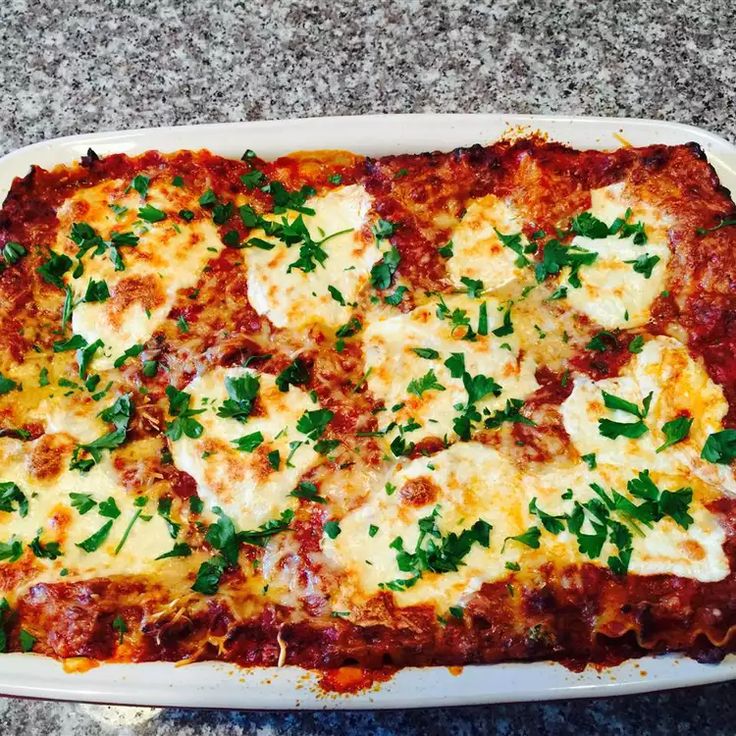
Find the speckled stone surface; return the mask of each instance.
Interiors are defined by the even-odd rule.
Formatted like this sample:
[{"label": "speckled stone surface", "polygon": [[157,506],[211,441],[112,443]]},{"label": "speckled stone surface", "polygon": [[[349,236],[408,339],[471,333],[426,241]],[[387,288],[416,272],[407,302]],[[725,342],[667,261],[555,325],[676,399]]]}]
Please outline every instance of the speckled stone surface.
[{"label": "speckled stone surface", "polygon": [[[58,0],[5,0],[0,6],[0,153],[46,138],[79,132],[173,124],[377,112],[498,112],[588,114],[659,118],[697,124],[736,142],[736,19],[731,1],[681,0],[674,2],[483,2],[479,0],[303,2],[297,0],[150,2],[143,0],[75,3]],[[736,682],[679,692],[608,700],[395,712],[292,714],[239,713],[105,707],[0,699],[0,727],[4,736],[35,733],[82,736],[119,733],[140,736],[247,734],[428,734],[663,733],[733,734],[736,726]]]}]

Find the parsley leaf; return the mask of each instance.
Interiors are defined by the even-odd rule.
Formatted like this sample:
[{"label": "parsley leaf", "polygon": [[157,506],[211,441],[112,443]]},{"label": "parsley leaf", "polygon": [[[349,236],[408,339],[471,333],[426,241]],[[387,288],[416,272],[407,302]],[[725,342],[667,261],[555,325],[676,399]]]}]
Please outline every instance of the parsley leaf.
[{"label": "parsley leaf", "polygon": [[608,237],[609,233],[609,229],[607,225],[589,212],[584,212],[572,219],[571,226],[571,230],[578,235],[594,239],[600,239]]},{"label": "parsley leaf", "polygon": [[545,529],[549,532],[556,535],[562,532],[565,526],[561,520],[565,519],[566,515],[551,515],[538,508],[536,496],[530,502],[528,508],[530,513],[537,516]]},{"label": "parsley leaf", "polygon": [[84,515],[98,504],[93,499],[90,494],[70,492],[71,504],[73,508],[76,508],[80,515]]},{"label": "parsley leaf", "polygon": [[467,294],[472,298],[477,298],[481,296],[484,289],[484,285],[482,280],[474,279],[463,276],[460,280],[463,285],[467,287]]},{"label": "parsley leaf", "polygon": [[4,376],[0,372],[0,395],[4,395],[17,388],[18,384],[14,381]]},{"label": "parsley leaf", "polygon": [[494,228],[496,235],[502,244],[517,254],[518,257],[515,261],[515,265],[520,268],[530,265],[530,262],[524,253],[524,249],[521,241],[522,235],[521,233],[511,234],[503,234]]},{"label": "parsley leaf", "polygon": [[99,503],[98,512],[101,516],[115,519],[119,517],[121,513],[114,498],[111,496]]},{"label": "parsley leaf", "polygon": [[113,525],[113,521],[109,520],[97,531],[81,542],[75,545],[88,553],[96,551],[106,540]]},{"label": "parsley leaf", "polygon": [[387,239],[394,235],[396,228],[395,224],[383,219],[379,219],[372,229],[377,240]]},{"label": "parsley leaf", "polygon": [[276,384],[281,392],[288,392],[290,385],[296,386],[306,384],[309,380],[309,374],[306,366],[299,358],[295,358],[284,370],[280,372],[276,378]]},{"label": "parsley leaf", "polygon": [[644,339],[643,335],[639,334],[634,336],[630,342],[629,341],[628,350],[633,354],[637,354],[641,353],[644,345]]},{"label": "parsley leaf", "polygon": [[80,349],[87,346],[87,340],[81,335],[73,335],[71,338],[65,341],[55,341],[53,344],[53,352],[56,353]]},{"label": "parsley leaf", "polygon": [[105,302],[110,296],[109,290],[106,281],[102,280],[97,281],[90,279],[84,296],[83,301],[88,303],[95,302]]},{"label": "parsley leaf", "polygon": [[420,396],[426,391],[435,390],[442,391],[447,390],[438,381],[433,369],[430,369],[426,374],[417,379],[413,379],[408,385],[407,390],[409,394]]},{"label": "parsley leaf", "polygon": [[[133,413],[133,406],[129,393],[121,396],[109,407],[98,414],[102,420],[114,424],[115,429],[87,444],[78,445],[73,452],[69,469],[77,469],[83,472],[89,471],[94,465],[100,461],[103,449],[112,450],[123,444],[126,438],[128,425]],[[81,457],[83,453],[91,457]]]},{"label": "parsley leaf", "polygon": [[662,431],[665,437],[665,442],[655,450],[658,453],[679,442],[685,439],[688,435],[693,422],[693,417],[679,416],[672,420],[665,423],[662,427]]},{"label": "parsley leaf", "polygon": [[224,418],[233,418],[240,422],[245,422],[252,411],[260,386],[260,381],[258,377],[250,373],[246,373],[239,377],[225,377],[225,385],[229,398],[223,401],[217,411],[217,415]]},{"label": "parsley leaf", "polygon": [[322,504],[326,504],[327,500],[323,497],[319,495],[317,487],[315,484],[307,481],[298,482],[297,488],[290,492],[288,495],[294,497]]},{"label": "parsley leaf", "polygon": [[36,269],[44,281],[61,289],[65,288],[61,277],[72,267],[72,260],[65,254],[56,254],[53,250],[49,250],[49,259]]},{"label": "parsley leaf", "polygon": [[524,400],[511,398],[506,400],[506,404],[503,410],[497,410],[489,417],[484,420],[484,426],[488,429],[495,429],[501,426],[505,422],[524,424],[530,426],[536,426],[535,422],[519,412],[524,405]]},{"label": "parsley leaf", "polygon": [[150,223],[153,223],[161,221],[166,218],[166,213],[153,206],[148,204],[138,210],[138,214],[139,218]]},{"label": "parsley leaf", "polygon": [[263,443],[264,438],[260,430],[236,439],[231,441],[232,443],[239,451],[252,452]]},{"label": "parsley leaf", "polygon": [[191,395],[185,392],[177,390],[174,386],[168,385],[165,391],[169,401],[169,413],[174,417],[173,421],[167,422],[165,434],[173,441],[177,441],[184,435],[193,439],[199,438],[204,430],[203,426],[193,417],[205,411],[204,409],[193,410],[189,408]]},{"label": "parsley leaf", "polygon": [[156,557],[155,560],[160,560],[169,558],[184,557],[189,557],[192,553],[191,547],[185,543],[176,543],[171,550]]},{"label": "parsley leaf", "polygon": [[142,351],[143,353],[144,345],[142,344],[138,344],[132,346],[124,351],[124,353],[115,360],[113,364],[114,368],[121,368],[129,357],[137,357]]},{"label": "parsley leaf", "polygon": [[133,179],[129,188],[131,188],[138,192],[142,199],[146,199],[147,194],[149,187],[150,181],[149,177],[142,175],[136,175]]},{"label": "parsley leaf", "polygon": [[307,435],[310,439],[315,440],[319,439],[325,431],[327,424],[331,421],[334,416],[333,412],[327,409],[319,409],[311,411],[306,411],[299,419],[296,426],[297,430],[303,434]]},{"label": "parsley leaf", "polygon": [[[21,517],[26,517],[28,513],[28,499],[15,482],[0,482],[0,511],[11,513],[17,510]],[[15,508],[12,507],[15,503]]]},{"label": "parsley leaf", "polygon": [[705,443],[700,456],[707,461],[713,463],[728,464],[736,459],[736,429],[728,429],[710,434]]},{"label": "parsley leaf", "polygon": [[696,228],[696,232],[699,236],[703,236],[709,233],[717,231],[725,227],[736,225],[736,217],[721,217],[720,221],[714,226],[709,228],[705,228],[701,227]]},{"label": "parsley leaf", "polygon": [[413,348],[412,351],[420,357],[426,359],[435,359],[439,358],[439,352],[433,349],[429,348]]},{"label": "parsley leaf", "polygon": [[647,280],[651,277],[654,266],[661,260],[659,256],[655,255],[649,257],[646,253],[633,260],[627,260],[625,263],[633,264],[633,269],[634,271],[643,275]]},{"label": "parsley leaf", "polygon": [[55,541],[54,542],[42,543],[40,539],[41,530],[39,530],[36,536],[28,545],[36,558],[43,559],[48,559],[53,560],[62,555],[59,543]]},{"label": "parsley leaf", "polygon": [[19,243],[11,241],[8,241],[2,249],[2,254],[5,261],[9,265],[14,265],[23,257],[27,254],[27,250]]},{"label": "parsley leaf", "polygon": [[585,347],[586,349],[600,352],[604,352],[611,348],[618,348],[618,341],[616,335],[610,331],[602,330],[595,334]]},{"label": "parsley leaf", "polygon": [[511,306],[510,304],[504,312],[502,325],[492,331],[493,334],[498,337],[503,337],[513,333],[514,329],[511,317]]},{"label": "parsley leaf", "polygon": [[622,436],[632,439],[636,439],[640,437],[649,430],[641,420],[631,423],[625,423],[617,422],[607,419],[599,419],[599,431],[601,435],[610,439],[615,439]]},{"label": "parsley leaf", "polygon": [[383,259],[372,267],[371,272],[371,282],[375,289],[387,289],[391,285],[393,277],[397,269],[401,259],[399,251],[394,246],[391,249],[383,254]]}]

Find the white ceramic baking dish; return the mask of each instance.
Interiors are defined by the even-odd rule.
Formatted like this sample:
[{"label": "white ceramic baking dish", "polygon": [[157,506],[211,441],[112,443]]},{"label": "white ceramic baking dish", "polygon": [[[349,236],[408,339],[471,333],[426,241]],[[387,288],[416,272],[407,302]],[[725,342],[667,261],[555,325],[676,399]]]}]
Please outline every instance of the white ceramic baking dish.
[{"label": "white ceramic baking dish", "polygon": [[[68,674],[60,663],[32,654],[0,654],[0,694],[42,698],[139,705],[263,709],[398,708],[617,695],[724,681],[736,677],[736,655],[717,665],[702,665],[686,658],[671,656],[642,659],[604,670],[590,668],[576,674],[557,664],[542,662],[464,667],[457,675],[444,668],[409,668],[371,690],[352,695],[327,694],[320,690],[316,676],[293,667],[246,670],[220,663],[204,663],[182,666],[166,663],[101,665],[82,673]],[[0,199],[4,197],[14,177],[25,175],[33,163],[46,168],[78,159],[91,147],[100,155],[121,152],[133,155],[149,149],[169,150],[206,148],[222,156],[238,157],[249,147],[266,159],[300,149],[342,148],[369,155],[449,149],[478,142],[488,143],[511,131],[540,131],[557,140],[579,148],[614,148],[622,145],[673,144],[694,141],[701,145],[726,187],[736,192],[736,148],[720,137],[691,126],[648,120],[502,115],[441,115],[427,114],[320,118],[175,127],[102,133],[61,138],[25,147],[0,159]]]}]

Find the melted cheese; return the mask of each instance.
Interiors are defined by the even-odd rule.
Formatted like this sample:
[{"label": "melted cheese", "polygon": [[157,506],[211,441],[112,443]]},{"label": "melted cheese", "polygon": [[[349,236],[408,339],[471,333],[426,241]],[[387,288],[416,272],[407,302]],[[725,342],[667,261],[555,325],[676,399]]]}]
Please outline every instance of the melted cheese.
[{"label": "melted cheese", "polygon": [[[577,450],[582,454],[595,453],[599,463],[623,466],[633,470],[651,469],[663,472],[676,468],[684,473],[689,471],[715,487],[721,487],[736,494],[736,483],[728,466],[709,463],[700,459],[700,452],[708,434],[722,429],[721,421],[729,408],[721,388],[711,381],[701,363],[691,358],[686,348],[672,337],[657,337],[648,341],[640,354],[634,356],[618,377],[594,382],[584,377],[576,377],[573,391],[561,406],[564,426]],[[652,398],[648,415],[644,420],[649,432],[635,440],[623,436],[611,439],[600,434],[597,421],[603,417],[618,422],[634,422],[637,418],[621,410],[610,410],[603,405],[603,390],[641,406],[645,397],[651,392]],[[687,439],[657,453],[656,449],[666,441],[661,426],[681,415],[690,415],[694,420]]]},{"label": "melted cheese", "polygon": [[[350,305],[356,301],[361,290],[367,282],[371,268],[382,256],[368,228],[368,216],[372,200],[363,187],[355,184],[333,190],[324,195],[306,200],[304,207],[315,209],[315,215],[301,215],[311,236],[316,242],[341,231],[349,231],[325,241],[323,248],[328,255],[321,267],[318,263],[314,271],[306,272],[296,268],[289,270],[289,265],[299,258],[299,244],[288,247],[279,240],[264,235],[262,230],[254,230],[250,235],[274,243],[274,249],[247,248],[243,250],[247,274],[249,301],[258,313],[267,317],[276,326],[298,329],[318,321],[333,329],[347,322],[352,312]],[[344,299],[345,305],[339,303],[328,290],[329,285],[338,290]],[[271,219],[280,221],[284,218],[294,221],[294,212],[287,215],[273,215]]]},{"label": "melted cheese", "polygon": [[[296,429],[297,421],[304,412],[320,408],[306,393],[292,386],[286,394],[276,386],[274,377],[268,374],[258,374],[246,368],[217,368],[193,380],[185,390],[192,395],[191,407],[206,408],[206,412],[196,417],[205,428],[199,440],[184,436],[170,445],[175,465],[188,473],[197,481],[200,495],[238,521],[241,529],[253,529],[270,519],[277,518],[283,510],[295,504],[297,499],[288,496],[303,474],[321,461],[322,457],[314,451],[311,441]],[[225,379],[241,376],[247,373],[258,376],[260,383],[256,408],[246,422],[217,416],[217,409],[227,397]],[[232,440],[261,431],[264,443],[252,452],[240,451],[233,446]],[[275,471],[266,455],[275,450],[280,452],[280,469]],[[303,443],[294,449],[292,442]]]},{"label": "melted cheese", "polygon": [[504,246],[496,234],[496,230],[505,235],[517,233],[522,229],[519,215],[509,202],[492,195],[488,195],[479,199],[471,200],[461,221],[452,232],[453,255],[448,261],[448,274],[454,285],[464,289],[460,278],[465,277],[482,280],[485,290],[492,291],[520,278],[524,272],[514,263],[519,256],[512,250]]},{"label": "melted cheese", "polygon": [[[411,577],[409,573],[399,571],[396,560],[396,550],[388,546],[398,537],[402,538],[406,550],[413,553],[419,534],[418,520],[431,514],[435,506],[439,506],[438,526],[443,535],[453,532],[459,533],[481,519],[493,525],[488,549],[475,543],[457,572],[437,573],[425,572],[415,586],[394,593],[400,605],[432,603],[441,611],[460,603],[465,596],[479,589],[482,583],[502,578],[508,574],[504,563],[516,561],[521,553],[521,546],[509,544],[502,555],[501,550],[505,537],[521,534],[525,528],[523,499],[508,489],[521,487],[521,476],[517,468],[504,456],[492,448],[472,442],[457,444],[430,457],[397,464],[386,480],[397,489],[389,496],[383,487],[377,487],[365,503],[340,520],[341,533],[333,540],[325,537],[323,547],[326,556],[345,577],[339,587],[339,599],[333,601],[334,610],[349,610],[380,589],[378,584]],[[421,503],[421,488],[428,482],[436,495],[428,495],[428,502]],[[372,538],[369,533],[371,524],[379,528]]]},{"label": "melted cheese", "polygon": [[[628,206],[632,209],[631,222],[644,221],[648,241],[643,245],[635,245],[632,237],[620,238],[618,234],[599,239],[577,236],[573,239],[573,245],[598,253],[596,261],[579,269],[581,288],[568,287],[567,298],[570,305],[607,329],[636,327],[648,323],[651,303],[665,289],[667,264],[670,256],[665,221],[649,208],[642,205],[637,206],[626,199],[621,184],[591,191],[591,213],[609,226],[618,217],[623,217]],[[645,254],[660,257],[649,278],[633,270],[632,261]],[[563,269],[561,283],[566,282],[570,269]]]},{"label": "melted cheese", "polygon": [[[654,524],[652,529],[643,528],[643,535],[633,534],[633,550],[629,567],[631,573],[643,575],[668,574],[709,582],[723,579],[729,572],[728,561],[722,549],[726,534],[714,515],[705,508],[704,501],[711,497],[712,491],[703,484],[693,483],[690,477],[669,472],[653,472],[651,476],[660,489],[674,490],[689,486],[693,487],[694,499],[689,508],[694,523],[686,530],[667,517]],[[590,470],[584,462],[569,464],[558,462],[534,471],[523,484],[524,494],[527,504],[534,498],[540,510],[553,515],[570,514],[576,501],[583,503],[596,496],[590,485],[597,482],[608,494],[612,488],[627,497],[626,483],[637,475],[623,464],[602,464],[600,460],[596,470]],[[525,550],[523,566],[530,567],[550,559],[560,565],[588,563],[606,567],[608,557],[618,555],[618,549],[608,540],[604,545],[600,557],[592,559],[579,551],[576,537],[566,529],[557,535],[542,531],[540,550]],[[527,518],[529,523],[541,526],[538,518],[530,514]],[[561,495],[569,489],[573,491],[573,499],[563,499]],[[588,535],[593,531],[586,521],[582,531]],[[636,504],[642,501],[633,499]]]},{"label": "melted cheese", "polygon": [[[100,338],[105,346],[95,355],[94,368],[100,370],[111,368],[115,359],[131,346],[145,342],[167,317],[178,291],[195,285],[206,262],[223,248],[216,227],[207,215],[202,215],[189,222],[174,222],[170,217],[154,224],[137,219],[138,208],[148,203],[170,215],[194,204],[181,188],[161,183],[152,184],[145,202],[135,190],[126,192],[127,182],[113,180],[79,190],[60,207],[57,213],[59,221],[57,249],[73,257],[78,248],[69,238],[73,222],[88,223],[107,242],[113,232],[133,232],[140,237],[138,245],[119,248],[126,269],[117,272],[108,254],[93,257],[91,252],[83,257],[84,273],[75,279],[70,271],[65,277],[73,292],[75,306],[72,318],[72,329],[91,343]],[[82,302],[90,280],[105,280],[111,297],[103,302]],[[116,215],[109,205],[126,208],[122,215]]]},{"label": "melted cheese", "polygon": [[[149,500],[141,513],[145,516],[152,515],[149,521],[139,518],[133,525],[123,546],[116,555],[115,550],[121,541],[128,524],[138,509],[133,503],[135,496],[125,490],[108,454],[87,473],[68,469],[74,443],[68,434],[55,434],[26,443],[10,439],[0,439],[0,482],[14,482],[28,499],[28,515],[22,518],[18,512],[0,512],[0,541],[8,543],[13,537],[28,545],[41,529],[41,543],[58,541],[63,554],[55,560],[33,558],[40,569],[33,581],[59,579],[59,571],[65,567],[69,574],[63,579],[99,577],[109,575],[128,575],[150,572],[161,572],[170,564],[170,560],[155,561],[156,557],[170,550],[174,544],[164,521],[156,512],[156,499]],[[87,552],[76,545],[98,531],[110,519],[99,514],[99,504],[83,515],[71,505],[70,493],[89,493],[97,503],[113,497],[121,513],[113,522],[108,537],[95,552]]]},{"label": "melted cheese", "polygon": [[[454,437],[453,418],[462,413],[454,406],[468,402],[468,395],[461,378],[453,378],[444,363],[453,353],[463,353],[465,370],[473,376],[480,374],[494,378],[503,389],[499,397],[489,395],[476,404],[479,410],[502,408],[508,398],[524,398],[538,388],[534,375],[536,365],[532,358],[519,358],[519,343],[516,333],[499,338],[491,334],[469,341],[459,339],[449,319],[440,320],[437,316],[437,302],[431,302],[415,309],[409,314],[381,311],[370,316],[366,323],[363,342],[368,385],[373,394],[388,407],[386,424],[392,421],[405,425],[411,418],[422,426],[407,433],[407,440],[415,442],[425,437]],[[474,300],[462,295],[445,298],[448,310],[465,309],[473,327],[477,327],[480,304],[486,301],[490,331],[502,325],[503,306],[493,297]],[[437,381],[445,390],[431,389],[418,396],[408,391],[409,384],[427,374],[430,369],[434,371]],[[414,353],[414,348],[428,348],[439,352],[438,359],[425,359]],[[402,405],[396,412],[391,409],[396,405]]]}]

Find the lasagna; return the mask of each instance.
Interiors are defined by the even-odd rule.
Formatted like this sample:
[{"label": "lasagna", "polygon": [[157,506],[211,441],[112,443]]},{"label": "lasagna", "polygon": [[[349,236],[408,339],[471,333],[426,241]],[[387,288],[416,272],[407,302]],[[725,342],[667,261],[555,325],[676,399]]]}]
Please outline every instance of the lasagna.
[{"label": "lasagna", "polygon": [[736,219],[733,202],[696,144],[581,152],[533,136],[450,151],[369,159],[342,151],[299,152],[268,162],[249,149],[237,160],[198,151],[96,156],[48,171],[37,167],[13,183],[0,215],[0,649],[95,661],[227,661],[246,666],[294,665],[322,670],[351,666],[379,672],[402,667],[548,659],[579,667],[674,650],[711,663],[735,648],[736,596]]}]

